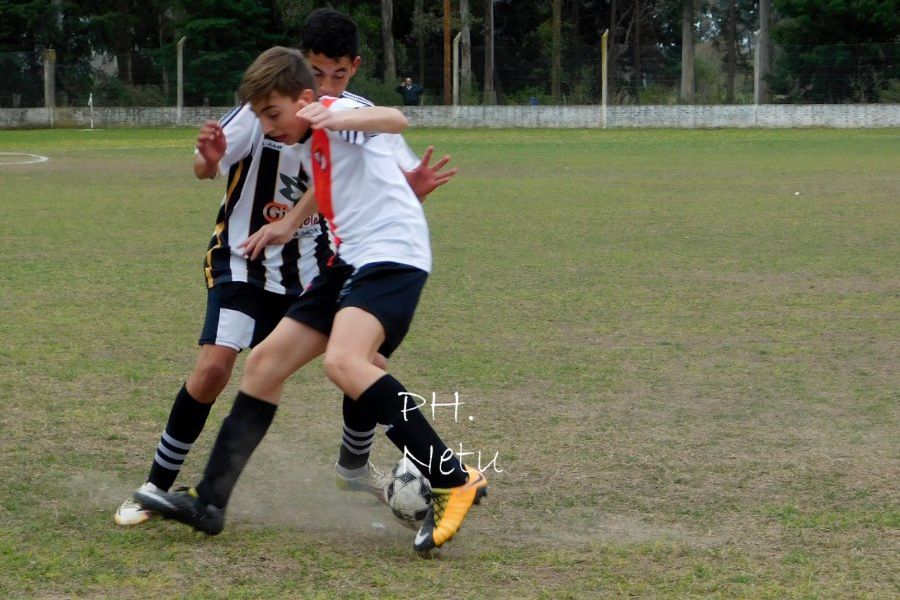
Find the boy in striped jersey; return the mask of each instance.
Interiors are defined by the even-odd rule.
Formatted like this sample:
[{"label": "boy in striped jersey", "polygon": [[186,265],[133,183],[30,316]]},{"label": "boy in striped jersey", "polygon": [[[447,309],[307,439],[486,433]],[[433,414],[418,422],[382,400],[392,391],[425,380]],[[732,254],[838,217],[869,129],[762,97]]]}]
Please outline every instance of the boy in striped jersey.
[{"label": "boy in striped jersey", "polygon": [[[264,136],[249,104],[232,109],[220,122],[207,122],[200,130],[194,164],[195,175],[202,179],[215,177],[220,173],[228,173],[227,188],[204,263],[208,291],[207,313],[196,366],[177,396],[157,447],[148,477],[140,489],[167,490],[172,486],[192,445],[204,427],[211,407],[228,382],[239,352],[260,342],[273,328],[293,300],[333,254],[333,239],[320,215],[313,213],[300,224],[296,237],[284,245],[270,247],[261,257],[248,260],[239,244],[266,223],[277,221],[297,203],[307,186],[308,175],[299,167],[295,147]],[[357,27],[350,18],[327,9],[312,12],[303,31],[305,54],[317,58],[321,67],[317,75],[326,91],[340,96],[359,64]],[[342,443],[335,478],[340,489],[369,492],[382,499],[387,476],[369,460],[376,422],[345,396]],[[442,170],[450,156],[429,166],[432,150],[429,146],[420,162],[399,135],[392,138],[392,150],[411,187],[420,199],[455,176],[456,169]],[[152,515],[130,497],[115,511],[115,523],[125,526],[140,524]],[[375,357],[383,368],[383,357]]]},{"label": "boy in striped jersey", "polygon": [[[317,214],[309,216],[291,240],[269,249],[263,256],[249,261],[239,245],[264,224],[278,221],[299,201],[307,188],[308,178],[301,167],[299,147],[265,135],[251,108],[245,105],[235,108],[218,122],[211,121],[204,124],[198,136],[193,166],[195,175],[201,179],[214,178],[220,173],[226,175],[226,193],[220,205],[214,229],[204,261],[204,273],[207,286],[207,304],[205,320],[199,341],[200,349],[194,369],[176,396],[165,428],[159,440],[147,480],[140,489],[167,490],[172,486],[190,449],[204,427],[212,405],[229,381],[238,353],[257,344],[271,332],[287,308],[334,255],[331,233]],[[152,515],[129,498],[116,510],[115,523],[125,526],[140,524]]]},{"label": "boy in striped jersey", "polygon": [[[251,103],[268,135],[301,144],[304,168],[313,174],[316,200],[338,242],[338,254],[290,308],[273,332],[250,354],[235,402],[219,433],[200,483],[190,490],[174,492],[138,491],[134,497],[145,506],[214,536],[224,528],[224,510],[240,474],[272,422],[287,377],[324,352],[326,374],[346,395],[373,412],[395,445],[419,464],[432,485],[434,501],[414,541],[414,550],[425,553],[452,539],[469,511],[487,492],[487,480],[478,470],[464,466],[439,438],[415,403],[408,407],[408,394],[402,384],[372,362],[377,351],[389,356],[406,335],[431,266],[429,235],[423,211],[391,153],[388,141],[376,132],[401,132],[407,119],[396,109],[368,106],[351,99],[324,98],[316,103],[313,76],[299,51],[278,47],[266,51],[249,67],[241,86],[241,98]],[[253,256],[268,232],[275,232],[276,241],[286,241],[304,214],[295,208],[284,220],[256,233],[245,246]]]}]

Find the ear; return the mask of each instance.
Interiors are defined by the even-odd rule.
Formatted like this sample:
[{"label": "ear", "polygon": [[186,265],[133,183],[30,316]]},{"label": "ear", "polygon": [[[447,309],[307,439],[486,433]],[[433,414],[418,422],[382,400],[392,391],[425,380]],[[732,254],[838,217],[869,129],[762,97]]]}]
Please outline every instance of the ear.
[{"label": "ear", "polygon": [[294,101],[294,104],[298,106],[302,103],[304,107],[305,106],[315,101],[316,100],[316,96],[313,90],[309,88],[306,88],[300,93]]},{"label": "ear", "polygon": [[356,56],[351,63],[351,67],[349,75],[350,77],[354,76],[358,69],[361,64],[362,59],[361,56]]}]

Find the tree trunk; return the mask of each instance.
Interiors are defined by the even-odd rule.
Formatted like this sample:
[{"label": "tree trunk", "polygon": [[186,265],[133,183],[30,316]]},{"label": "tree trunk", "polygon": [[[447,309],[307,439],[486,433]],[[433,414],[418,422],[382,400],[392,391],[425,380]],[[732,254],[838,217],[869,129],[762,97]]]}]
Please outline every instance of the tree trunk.
[{"label": "tree trunk", "polygon": [[133,58],[134,54],[132,48],[129,48],[127,52],[127,80],[130,85],[134,85],[134,79]]},{"label": "tree trunk", "polygon": [[755,99],[757,104],[764,104],[770,102],[770,97],[767,79],[770,70],[771,54],[771,0],[759,0],[759,33],[757,41],[757,49],[756,90]]},{"label": "tree trunk", "polygon": [[693,34],[694,24],[694,0],[684,0],[683,5],[682,36],[682,62],[681,85],[680,94],[682,103],[693,104],[694,100],[694,38]]},{"label": "tree trunk", "polygon": [[[162,88],[163,96],[166,102],[168,101],[170,88],[169,73],[165,61],[161,61],[162,65],[161,71],[162,79]],[[162,50],[164,43],[164,17],[161,13],[158,17],[158,41],[160,50]]]},{"label": "tree trunk", "polygon": [[425,42],[424,5],[424,0],[415,0],[414,17],[413,25],[414,27],[417,45],[418,63],[418,84],[424,86],[425,76]]},{"label": "tree trunk", "polygon": [[580,23],[580,8],[581,2],[578,0],[572,0],[567,4],[566,11],[568,21],[575,31],[579,31]]},{"label": "tree trunk", "polygon": [[[615,98],[616,90],[616,67],[618,55],[618,48],[616,43],[617,31],[617,20],[618,0],[610,0],[608,45],[607,64],[608,75],[607,80],[607,90],[608,98]],[[610,102],[611,105],[616,102]]]},{"label": "tree trunk", "polygon": [[486,0],[485,15],[485,55],[484,78],[484,104],[489,105],[495,105],[497,100],[494,86],[494,29],[493,0]]},{"label": "tree trunk", "polygon": [[729,104],[734,102],[734,90],[736,63],[736,23],[737,13],[736,6],[737,0],[729,0],[727,34],[727,54],[726,77],[726,100]]},{"label": "tree trunk", "polygon": [[444,104],[448,106],[452,105],[452,82],[451,77],[452,63],[451,20],[452,22],[451,0],[444,0],[444,18],[443,39],[444,53],[443,88]]},{"label": "tree trunk", "polygon": [[392,29],[393,5],[393,0],[381,0],[382,19],[382,39],[384,51],[384,81],[394,86],[397,79],[394,46],[394,41]]},{"label": "tree trunk", "polygon": [[640,43],[641,21],[641,15],[640,0],[634,0],[634,14],[633,18],[634,26],[634,72],[635,76],[634,81],[633,91],[636,102],[640,103],[640,95],[643,85],[643,77],[641,61],[641,48]]},{"label": "tree trunk", "polygon": [[561,0],[553,0],[552,7],[552,56],[551,79],[551,93],[554,104],[561,104],[561,87],[560,83],[561,69]]},{"label": "tree trunk", "polygon": [[471,42],[470,27],[471,15],[469,5],[469,0],[459,0],[460,7],[461,27],[460,54],[460,104],[466,104],[471,95],[472,83]]}]

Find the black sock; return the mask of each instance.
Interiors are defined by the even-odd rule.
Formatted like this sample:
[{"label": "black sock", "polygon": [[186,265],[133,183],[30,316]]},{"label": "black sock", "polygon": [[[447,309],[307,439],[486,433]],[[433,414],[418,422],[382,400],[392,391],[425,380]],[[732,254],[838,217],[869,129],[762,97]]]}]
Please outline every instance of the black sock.
[{"label": "black sock", "polygon": [[340,466],[346,469],[358,469],[367,464],[373,443],[377,421],[376,417],[370,405],[356,401],[344,394],[343,401],[343,433],[338,462]]},{"label": "black sock", "polygon": [[253,452],[265,435],[274,418],[277,406],[239,391],[230,413],[224,420],[206,466],[203,479],[197,487],[198,496],[205,503],[224,509],[240,475]]},{"label": "black sock", "polygon": [[378,422],[388,426],[387,437],[414,462],[433,487],[442,488],[454,487],[464,484],[467,479],[467,473],[456,456],[445,445],[418,408],[414,399],[403,396],[406,390],[402,384],[391,376],[386,374],[361,394],[357,402],[369,405],[377,418]]},{"label": "black sock", "polygon": [[163,490],[168,490],[174,482],[189,451],[204,427],[212,405],[198,402],[188,392],[185,386],[182,386],[171,409],[167,424],[158,444],[152,466],[147,480]]}]

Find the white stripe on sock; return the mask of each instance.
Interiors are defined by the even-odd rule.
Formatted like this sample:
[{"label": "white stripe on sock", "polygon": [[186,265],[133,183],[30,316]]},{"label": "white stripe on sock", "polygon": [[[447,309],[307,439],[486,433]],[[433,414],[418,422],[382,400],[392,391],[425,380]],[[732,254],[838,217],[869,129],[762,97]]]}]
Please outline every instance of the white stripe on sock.
[{"label": "white stripe on sock", "polygon": [[157,451],[163,454],[167,457],[175,460],[182,461],[187,457],[187,453],[180,453],[174,452],[165,446],[164,444],[160,443],[157,448]]},{"label": "white stripe on sock", "polygon": [[344,425],[343,427],[343,431],[355,437],[367,437],[374,436],[376,430],[374,428],[368,431],[362,432],[356,431]]},{"label": "white stripe on sock", "polygon": [[167,469],[175,471],[180,471],[182,465],[175,464],[168,461],[164,458],[157,452],[154,458],[155,462]]},{"label": "white stripe on sock", "polygon": [[162,434],[162,439],[172,446],[179,449],[186,450],[190,450],[194,444],[188,444],[179,441],[174,438],[165,431]]}]

